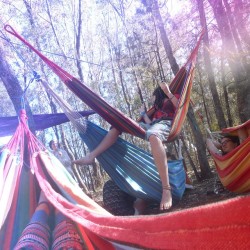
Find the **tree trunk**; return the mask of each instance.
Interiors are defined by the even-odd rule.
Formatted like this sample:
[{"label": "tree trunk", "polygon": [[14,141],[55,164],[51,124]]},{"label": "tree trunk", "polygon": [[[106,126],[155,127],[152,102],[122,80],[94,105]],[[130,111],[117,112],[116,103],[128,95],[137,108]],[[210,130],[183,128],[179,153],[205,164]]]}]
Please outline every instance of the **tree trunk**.
[{"label": "tree trunk", "polygon": [[[249,2],[248,0],[248,4],[245,0],[245,7],[242,0],[233,0],[235,8],[234,15],[236,22],[236,27],[242,40],[243,40],[245,45],[248,49],[249,51],[250,47],[250,37],[249,32],[246,27],[244,14],[245,12],[247,17],[249,14]],[[248,11],[244,11],[247,10],[248,10]]]},{"label": "tree trunk", "polygon": [[231,127],[233,126],[233,121],[231,112],[230,108],[228,92],[225,78],[224,60],[224,56],[222,56],[221,63],[221,79],[223,87],[223,92],[225,100],[227,116],[228,118],[228,126]]},{"label": "tree trunk", "polygon": [[[198,172],[192,159],[188,151],[185,141],[183,137],[181,137],[181,138],[183,145],[184,150],[188,158],[190,164],[193,170],[197,180],[200,181],[201,181],[201,178]],[[184,162],[184,159],[183,160]]]},{"label": "tree trunk", "polygon": [[[247,79],[246,73],[242,67],[241,64],[234,60],[233,56],[228,57],[228,63],[235,81],[235,89],[237,96],[237,105],[238,109],[239,117],[242,123],[246,121],[250,118],[250,98],[249,79]],[[208,0],[213,10],[216,19],[223,44],[223,47],[225,51],[232,55],[236,55],[236,50],[231,31],[227,18],[226,13],[224,9],[222,4],[222,0]]]},{"label": "tree trunk", "polygon": [[162,42],[164,46],[166,54],[170,63],[171,68],[174,74],[175,76],[179,70],[179,66],[176,61],[175,56],[174,58],[172,48],[167,35],[164,25],[159,9],[158,0],[153,0],[153,4],[152,13],[155,19],[160,32]]},{"label": "tree trunk", "polygon": [[238,55],[241,55],[236,58],[238,58],[238,62],[242,62],[242,65],[246,72],[247,71],[249,70],[249,66],[246,59],[246,56],[244,56],[244,53],[242,45],[239,37],[235,23],[234,17],[232,13],[231,8],[228,2],[228,0],[223,0],[223,2],[225,6],[228,18],[230,24],[233,37],[238,51]]},{"label": "tree trunk", "polygon": [[[87,187],[83,181],[81,177],[80,173],[76,165],[74,164],[72,165],[71,163],[71,166],[75,176],[76,177],[79,184],[79,185],[86,194],[89,194],[89,191]],[[61,134],[63,144],[65,149],[71,160],[75,160],[74,157],[73,153],[72,152],[69,147],[67,140],[66,140],[64,132],[61,130],[62,131]]]},{"label": "tree trunk", "polygon": [[25,97],[25,93],[22,89],[21,85],[20,85],[18,80],[14,75],[10,67],[6,62],[5,58],[4,57],[4,52],[1,47],[0,50],[0,77],[13,104],[17,115],[19,116],[20,112],[21,109],[25,109],[28,117],[28,122],[29,128],[34,134],[35,132],[35,126],[31,109]]},{"label": "tree trunk", "polygon": [[213,101],[215,114],[217,119],[218,123],[220,129],[224,128],[227,126],[219,97],[215,82],[214,75],[211,62],[210,55],[208,51],[210,46],[209,44],[209,40],[208,36],[206,19],[204,11],[203,1],[197,0],[197,2],[200,18],[201,26],[205,29],[205,33],[203,37],[204,45],[203,56],[204,54],[205,67],[208,77],[210,92],[211,90]]},{"label": "tree trunk", "polygon": [[66,59],[66,56],[59,41],[59,39],[55,29],[52,17],[50,12],[50,8],[49,5],[48,0],[46,0],[47,13],[49,18],[51,27],[54,35],[55,37],[56,42],[62,53],[65,59]]},{"label": "tree trunk", "polygon": [[82,1],[79,1],[78,18],[78,23],[76,35],[76,56],[77,60],[76,62],[78,71],[78,75],[79,75],[81,81],[85,80],[83,78],[83,74],[80,61],[80,49],[81,35],[82,25],[81,4]]}]

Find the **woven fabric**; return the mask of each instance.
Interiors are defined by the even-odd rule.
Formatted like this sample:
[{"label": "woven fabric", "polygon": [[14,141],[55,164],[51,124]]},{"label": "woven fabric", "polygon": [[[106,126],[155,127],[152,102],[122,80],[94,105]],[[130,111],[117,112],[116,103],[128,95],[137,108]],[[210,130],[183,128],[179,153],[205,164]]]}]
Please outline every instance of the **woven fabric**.
[{"label": "woven fabric", "polygon": [[53,232],[53,242],[52,249],[55,250],[68,249],[81,250],[85,249],[82,241],[77,231],[73,222],[69,220],[64,220],[56,226]]},{"label": "woven fabric", "polygon": [[50,228],[42,223],[36,222],[28,224],[28,225],[23,232],[17,244],[13,250],[26,249],[46,250],[50,249],[50,234],[51,236]]}]

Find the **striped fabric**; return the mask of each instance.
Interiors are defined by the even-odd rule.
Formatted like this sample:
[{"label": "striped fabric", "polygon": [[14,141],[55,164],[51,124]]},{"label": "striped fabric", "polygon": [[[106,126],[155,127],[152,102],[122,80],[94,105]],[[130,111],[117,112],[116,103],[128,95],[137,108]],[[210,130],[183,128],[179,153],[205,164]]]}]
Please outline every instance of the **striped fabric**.
[{"label": "striped fabric", "polygon": [[223,128],[222,132],[234,135],[237,135],[237,130],[243,128],[247,131],[249,136],[246,140],[233,150],[227,154],[223,156],[213,153],[211,153],[215,163],[217,171],[223,186],[233,192],[240,193],[250,192],[250,119],[246,122],[238,126],[224,129]]},{"label": "striped fabric", "polygon": [[[29,139],[31,142],[34,138],[28,129],[26,123],[27,118],[25,112],[21,112],[21,121],[14,135],[8,144],[1,153],[0,157],[2,177],[2,181],[1,185],[2,187],[0,195],[0,249],[13,249],[22,232],[28,223],[31,216],[35,210],[37,204],[36,201],[36,181],[32,172],[31,171],[30,159],[32,150],[24,143],[27,134],[29,135]],[[16,158],[18,154],[19,158]]]},{"label": "striped fabric", "polygon": [[85,249],[83,246],[81,239],[77,231],[73,222],[74,221],[68,220],[64,220],[55,227],[53,234],[53,240],[52,249],[55,250],[68,249],[81,250]]},{"label": "striped fabric", "polygon": [[41,223],[35,222],[28,224],[28,225],[22,233],[22,235],[14,249],[14,250],[27,249],[46,250],[50,249],[50,230],[48,226]]},{"label": "striped fabric", "polygon": [[[74,77],[47,58],[36,49],[23,38],[10,26],[6,24],[5,30],[19,39],[38,55],[53,71],[56,75],[57,74],[70,90],[76,95],[92,109],[98,113],[105,120],[120,131],[125,132],[138,137],[145,139],[145,130],[141,128],[138,124],[130,118],[126,116],[118,110],[114,108],[110,105],[102,98],[89,89],[87,86]],[[202,33],[186,64],[181,68],[171,83],[170,86],[172,93],[180,93],[181,97],[178,103],[177,111],[175,115],[173,123],[173,127],[170,133],[169,141],[173,140],[179,134],[187,113],[191,93],[193,74],[194,67],[199,46],[204,33]]]}]

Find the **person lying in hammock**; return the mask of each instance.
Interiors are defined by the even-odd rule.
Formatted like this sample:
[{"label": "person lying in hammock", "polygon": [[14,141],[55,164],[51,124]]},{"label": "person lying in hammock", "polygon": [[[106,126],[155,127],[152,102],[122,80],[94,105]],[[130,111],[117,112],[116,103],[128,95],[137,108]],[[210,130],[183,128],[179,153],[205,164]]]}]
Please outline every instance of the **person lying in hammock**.
[{"label": "person lying in hammock", "polygon": [[[233,150],[243,142],[247,137],[246,131],[244,129],[240,129],[239,131],[238,129],[238,136],[228,135],[224,135],[221,139],[220,141],[216,141],[209,138],[206,139],[206,142],[209,152],[221,155],[225,155],[232,151]],[[214,186],[214,190],[212,191],[208,191],[207,194],[217,194],[223,192],[225,189],[217,175],[217,177]]]},{"label": "person lying in hammock", "polygon": [[216,141],[213,140],[208,138],[206,141],[207,146],[209,151],[217,154],[224,155],[230,152],[239,145],[239,140],[238,136],[235,136],[227,135],[223,137],[220,142]]},{"label": "person lying in hammock", "polygon": [[[154,101],[154,105],[155,111],[152,117],[152,120],[150,119],[145,111],[141,112],[141,115],[145,122],[147,128],[146,134],[146,138],[149,142],[151,146],[151,150],[154,160],[156,167],[157,167],[162,184],[162,196],[160,206],[160,210],[164,210],[169,209],[172,205],[172,201],[171,188],[169,183],[168,168],[167,158],[164,147],[163,142],[167,140],[170,132],[175,111],[178,103],[179,96],[177,93],[176,95],[172,94],[167,83],[163,82],[156,88],[153,93]],[[92,164],[97,156],[102,153],[112,145],[115,143],[121,132],[117,129],[113,127],[111,129],[99,145],[92,151],[83,158],[78,160],[72,162],[79,165],[87,165]]]},{"label": "person lying in hammock", "polygon": [[230,152],[235,148],[247,138],[247,134],[245,130],[243,129],[239,129],[238,132],[238,136],[226,135],[225,135],[221,138],[220,142],[214,140],[209,138],[206,139],[206,143],[209,151],[214,153],[224,155]]}]

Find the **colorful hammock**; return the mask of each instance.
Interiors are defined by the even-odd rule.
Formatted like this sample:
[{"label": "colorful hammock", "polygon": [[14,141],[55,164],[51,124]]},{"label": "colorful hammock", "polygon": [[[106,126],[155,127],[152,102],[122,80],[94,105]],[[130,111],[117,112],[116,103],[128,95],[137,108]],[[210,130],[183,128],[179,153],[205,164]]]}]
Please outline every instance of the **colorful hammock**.
[{"label": "colorful hammock", "polygon": [[211,154],[214,160],[218,174],[223,185],[223,186],[233,192],[240,193],[250,192],[250,120],[249,120],[243,124],[234,127],[223,129],[221,133],[225,133],[233,135],[237,135],[237,130],[245,128],[249,136],[246,140],[233,150],[227,154],[223,156],[219,155],[215,153],[211,152]]},{"label": "colorful hammock", "polygon": [[[5,30],[19,39],[38,55],[61,79],[72,92],[76,95],[92,109],[97,112],[100,116],[121,132],[125,132],[144,139],[145,137],[145,130],[140,127],[137,123],[116,109],[111,106],[103,99],[92,91],[77,79],[61,68],[42,54],[23,38],[9,25],[5,25]],[[194,68],[199,47],[203,34],[203,32],[185,65],[181,68],[170,85],[170,88],[173,93],[180,93],[181,95],[173,122],[168,141],[173,140],[180,132],[185,119],[189,104],[194,73]]]},{"label": "colorful hammock", "polygon": [[[160,203],[162,192],[162,187],[158,172],[154,163],[153,156],[142,149],[120,138],[119,137],[115,144],[113,145],[103,153],[97,157],[98,160],[114,182],[124,191],[132,195],[132,196],[146,200],[154,200]],[[172,188],[172,195],[175,200],[180,200],[182,197],[185,190],[185,172],[182,160],[177,160],[173,161],[169,161],[169,174],[170,184]],[[90,150],[93,150],[102,140],[108,132],[96,125],[88,121],[87,122],[87,128],[84,134],[80,133],[81,137]]]},{"label": "colorful hammock", "polygon": [[[69,120],[65,113],[58,113],[54,114],[51,114],[33,115],[34,126],[34,130],[37,131],[46,129],[69,121]],[[13,135],[18,125],[19,121],[19,120],[18,116],[13,116],[11,117],[0,117],[0,137],[11,135]],[[95,113],[95,112],[90,110],[88,111],[82,111],[78,113],[83,117],[86,117]]]},{"label": "colorful hammock", "polygon": [[[0,199],[1,215],[5,214],[0,228],[0,243],[1,249],[12,250],[28,224],[36,206],[36,196],[37,185],[41,188],[52,205],[74,222],[85,245],[86,249],[128,249],[125,247],[132,247],[146,249],[246,249],[250,247],[249,237],[250,225],[250,218],[246,212],[250,209],[250,197],[241,197],[218,203],[166,214],[146,216],[113,216],[106,211],[84,194],[64,168],[55,158],[47,153],[44,148],[28,130],[25,119],[24,111],[21,117],[21,122],[9,144],[1,153],[0,159],[1,181],[2,187],[7,188],[7,184],[12,183],[9,193],[1,192]],[[13,163],[12,159],[16,153],[15,148],[22,153],[19,164]],[[27,146],[27,151],[17,149],[17,145]],[[11,177],[11,172],[17,174]],[[6,199],[2,199],[4,194]]]},{"label": "colorful hammock", "polygon": [[[61,193],[74,204],[81,203],[81,207],[87,206],[86,210],[90,210],[95,213],[109,214],[97,204],[84,194],[70,174],[66,171],[57,158],[50,154],[28,129],[26,113],[23,109],[21,112],[20,123],[14,135],[10,141],[1,152],[0,159],[0,205],[1,209],[0,218],[0,243],[1,249],[9,250],[13,249],[23,231],[28,224],[31,217],[35,210],[37,203],[37,195],[39,188],[34,173],[35,169],[35,165],[39,165],[38,169],[49,182],[49,186],[54,190],[55,198]],[[43,167],[41,160],[37,159],[40,154],[41,158],[48,160],[47,167]],[[83,230],[81,234],[82,239],[87,242],[91,249],[92,245],[86,237]],[[16,159],[18,154],[20,154],[20,159]],[[78,225],[78,229],[81,230],[81,225]],[[50,175],[53,171],[54,175]],[[60,182],[56,182],[59,178]],[[45,193],[47,189],[43,189]],[[35,233],[33,238],[36,238]],[[43,185],[39,183],[40,187]]]}]

